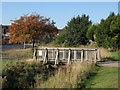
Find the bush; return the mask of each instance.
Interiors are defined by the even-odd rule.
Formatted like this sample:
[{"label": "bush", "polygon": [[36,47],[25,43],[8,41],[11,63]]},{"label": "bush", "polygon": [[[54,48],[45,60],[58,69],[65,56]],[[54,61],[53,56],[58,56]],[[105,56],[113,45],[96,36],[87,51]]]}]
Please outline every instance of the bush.
[{"label": "bush", "polygon": [[23,62],[16,62],[16,64],[7,65],[7,67],[3,69],[3,73],[2,74],[3,80],[6,76],[6,80],[3,81],[3,83],[2,87],[5,88],[34,88],[38,78],[39,78],[38,75],[40,76],[41,74],[42,79],[39,80],[43,81],[47,80],[47,79],[49,75],[49,71],[50,73],[51,69],[48,69],[47,66],[43,65],[39,62],[40,63],[36,62],[31,63]]},{"label": "bush", "polygon": [[57,45],[61,44],[65,42],[65,37],[64,39],[65,35],[65,32],[64,32],[59,35],[57,37],[54,43],[56,45]]}]

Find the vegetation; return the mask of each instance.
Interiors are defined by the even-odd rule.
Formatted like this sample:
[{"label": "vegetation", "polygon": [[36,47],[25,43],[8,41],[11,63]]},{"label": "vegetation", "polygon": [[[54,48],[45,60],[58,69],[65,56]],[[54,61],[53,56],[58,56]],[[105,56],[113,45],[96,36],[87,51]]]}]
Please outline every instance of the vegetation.
[{"label": "vegetation", "polygon": [[94,25],[89,26],[88,31],[87,29],[86,37],[90,40],[94,41],[95,39],[95,37],[94,37],[96,29],[97,29],[97,25],[93,24]]},{"label": "vegetation", "polygon": [[86,45],[88,42],[88,38],[87,40],[86,33],[88,28],[91,24],[91,21],[89,21],[89,16],[86,16],[84,13],[81,17],[79,16],[73,18],[68,22],[66,27],[64,28],[64,32],[57,37],[56,42],[57,43],[59,44],[64,43],[66,47],[67,46],[71,46]]},{"label": "vegetation", "polygon": [[120,15],[116,15],[113,13],[112,13],[107,17],[108,18],[104,20],[103,18],[98,26],[96,31],[95,32],[96,40],[94,41],[96,41],[98,46],[106,48],[117,49],[119,49],[120,43],[119,44],[120,36],[120,32],[119,34],[120,30],[120,22],[119,24],[120,20]]},{"label": "vegetation", "polygon": [[5,88],[33,88],[37,85],[38,85],[43,82],[47,80],[50,76],[54,70],[53,68],[49,68],[45,65],[43,65],[39,62],[29,62],[21,61],[23,62],[18,62],[11,64],[5,64],[7,65],[3,68],[2,73],[2,84],[3,82],[2,87]]},{"label": "vegetation", "polygon": [[30,59],[34,56],[33,55],[32,49],[17,49],[19,50],[14,50],[6,51],[2,52],[2,56],[5,57],[9,57],[21,59]]},{"label": "vegetation", "polygon": [[115,52],[110,52],[111,54],[112,60],[119,61],[120,61],[120,56],[119,58],[120,51],[113,51]]},{"label": "vegetation", "polygon": [[120,68],[106,67],[96,67],[99,69],[96,75],[93,76],[95,77],[92,77],[86,81],[86,88],[118,88],[118,69],[120,69]]},{"label": "vegetation", "polygon": [[120,22],[120,14],[116,15],[113,13],[111,13],[106,19],[102,19],[100,23],[101,24],[92,24],[90,20],[89,22],[89,16],[83,15],[81,17],[79,16],[73,18],[68,22],[67,26],[65,26],[63,33],[62,33],[58,36],[57,37],[55,43],[54,41],[55,46],[56,44],[60,45],[58,44],[64,44],[64,46],[68,46],[70,47],[74,46],[85,45],[89,43],[88,39],[89,40],[95,41],[98,46],[101,47],[109,49],[110,48],[112,50],[119,50],[119,48],[120,44],[119,46],[120,33],[119,35],[120,29],[120,24],[116,22]]},{"label": "vegetation", "polygon": [[82,88],[84,87],[83,83],[85,79],[89,77],[93,74],[94,74],[95,69],[94,66],[96,66],[92,63],[88,62],[83,62],[85,63],[75,63],[70,66],[66,67],[61,67],[55,74],[55,75],[50,78],[45,82],[41,84],[38,88]]},{"label": "vegetation", "polygon": [[53,38],[56,34],[58,30],[57,27],[56,28],[54,24],[56,23],[53,20],[51,23],[50,18],[47,18],[43,16],[41,16],[37,14],[32,14],[30,15],[25,15],[20,17],[20,19],[16,20],[12,20],[13,22],[10,26],[10,32],[9,30],[10,36],[10,41],[13,43],[19,43],[28,42],[32,42],[33,44],[33,48],[34,46],[34,45],[36,42],[40,42],[39,43],[43,41],[47,41],[45,40],[49,41],[50,38],[50,41],[52,37]]}]

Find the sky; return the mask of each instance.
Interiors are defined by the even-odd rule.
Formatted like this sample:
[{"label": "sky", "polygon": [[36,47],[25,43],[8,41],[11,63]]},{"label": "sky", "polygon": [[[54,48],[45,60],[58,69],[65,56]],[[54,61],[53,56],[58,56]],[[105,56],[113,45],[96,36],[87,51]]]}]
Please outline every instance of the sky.
[{"label": "sky", "polygon": [[[14,20],[19,18],[19,17],[24,15],[27,14],[32,14],[30,13],[35,12],[39,14],[48,18],[49,17],[56,22],[56,26],[60,29],[64,28],[67,23],[67,22],[71,20],[71,18],[75,17],[79,15],[81,16],[83,14],[89,15],[90,19],[93,23],[99,23],[101,19],[103,19],[107,18],[110,13],[111,12],[115,12],[115,14],[118,14],[118,2],[2,2],[2,22],[0,22],[1,23],[4,25],[10,25],[12,22],[9,20]],[[1,2],[0,4],[1,6]]]}]

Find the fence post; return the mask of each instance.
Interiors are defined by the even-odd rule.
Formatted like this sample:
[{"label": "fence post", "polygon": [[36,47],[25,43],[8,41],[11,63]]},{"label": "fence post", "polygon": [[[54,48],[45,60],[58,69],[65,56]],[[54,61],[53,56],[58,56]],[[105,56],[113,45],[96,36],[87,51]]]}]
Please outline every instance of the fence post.
[{"label": "fence post", "polygon": [[63,60],[65,60],[65,48],[63,51]]},{"label": "fence post", "polygon": [[100,61],[101,60],[100,49],[97,49],[97,60]]},{"label": "fence post", "polygon": [[88,58],[88,53],[86,48],[85,55],[85,59],[87,62]]},{"label": "fence post", "polygon": [[68,66],[71,62],[71,49],[69,49],[68,56],[68,60],[67,64]]},{"label": "fence post", "polygon": [[74,60],[78,59],[77,58],[77,52],[78,51],[74,50]]},{"label": "fence post", "polygon": [[81,51],[81,62],[83,62],[83,48]]},{"label": "fence post", "polygon": [[48,49],[46,47],[45,52],[45,54],[43,62],[43,64],[47,63],[48,59]]},{"label": "fence post", "polygon": [[53,47],[52,54],[52,58],[54,61],[54,54],[55,56],[54,52],[54,48]]},{"label": "fence post", "polygon": [[37,49],[34,49],[33,60],[37,60]]},{"label": "fence post", "polygon": [[58,61],[59,57],[59,49],[57,49],[55,61],[55,65],[59,63]]},{"label": "fence post", "polygon": [[94,54],[94,61],[96,64],[97,56],[97,49],[95,49]]}]

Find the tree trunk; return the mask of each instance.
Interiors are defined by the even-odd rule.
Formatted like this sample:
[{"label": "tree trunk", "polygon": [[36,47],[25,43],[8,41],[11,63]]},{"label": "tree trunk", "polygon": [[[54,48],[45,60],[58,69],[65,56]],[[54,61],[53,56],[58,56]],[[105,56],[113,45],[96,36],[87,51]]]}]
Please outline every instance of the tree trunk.
[{"label": "tree trunk", "polygon": [[25,43],[24,41],[24,50],[26,48]]},{"label": "tree trunk", "polygon": [[33,46],[32,47],[34,53],[35,42],[33,38]]}]

